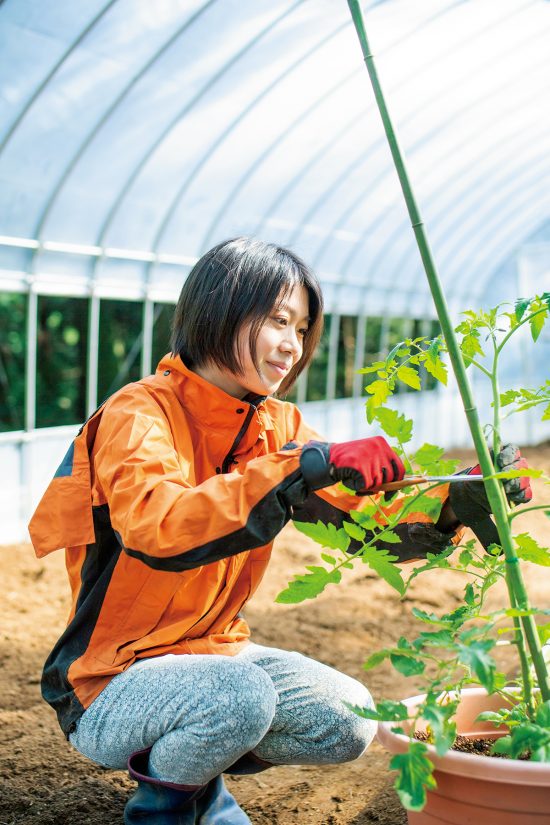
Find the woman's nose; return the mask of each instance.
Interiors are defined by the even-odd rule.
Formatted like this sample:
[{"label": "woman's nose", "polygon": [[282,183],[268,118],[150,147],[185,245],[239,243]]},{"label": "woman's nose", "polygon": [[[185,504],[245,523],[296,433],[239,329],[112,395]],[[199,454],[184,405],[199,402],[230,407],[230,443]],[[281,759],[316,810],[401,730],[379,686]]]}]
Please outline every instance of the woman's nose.
[{"label": "woman's nose", "polygon": [[285,328],[285,336],[281,345],[284,351],[291,352],[294,357],[299,358],[302,352],[302,342],[296,330],[292,329],[290,326]]}]

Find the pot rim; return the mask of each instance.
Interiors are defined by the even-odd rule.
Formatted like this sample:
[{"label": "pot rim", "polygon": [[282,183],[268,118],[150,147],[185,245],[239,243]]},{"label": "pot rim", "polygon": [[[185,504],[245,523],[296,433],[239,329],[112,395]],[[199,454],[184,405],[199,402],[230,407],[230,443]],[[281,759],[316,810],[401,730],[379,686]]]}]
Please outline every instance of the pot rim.
[{"label": "pot rim", "polygon": [[[434,764],[436,770],[468,777],[517,784],[546,786],[550,787],[550,763],[544,763],[513,759],[504,759],[450,750],[442,756],[438,756],[433,745],[425,743],[428,749],[429,758]],[[393,753],[401,753],[407,751],[409,736],[392,732],[391,728],[396,722],[378,722],[378,739],[385,748]],[[459,693],[464,696],[487,695],[485,688],[465,688]],[[403,700],[403,704],[412,707],[420,703],[427,694],[420,694]]]}]

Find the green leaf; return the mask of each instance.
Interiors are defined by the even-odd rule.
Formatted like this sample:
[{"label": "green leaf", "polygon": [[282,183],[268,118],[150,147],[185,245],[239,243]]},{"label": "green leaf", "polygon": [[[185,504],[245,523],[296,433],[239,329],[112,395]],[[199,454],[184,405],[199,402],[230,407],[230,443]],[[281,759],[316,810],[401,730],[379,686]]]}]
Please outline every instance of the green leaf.
[{"label": "green leaf", "polygon": [[388,436],[397,438],[400,443],[406,443],[412,439],[412,433],[413,423],[412,419],[407,419],[404,414],[400,414],[395,410],[383,407],[376,410],[375,417],[380,424],[382,429]]},{"label": "green leaf", "polygon": [[521,393],[515,390],[508,390],[505,392],[500,394],[500,406],[506,406],[515,401],[519,396],[520,398]]},{"label": "green leaf", "polygon": [[396,654],[391,654],[390,659],[391,663],[395,669],[403,675],[406,676],[418,675],[424,672],[425,667],[425,663],[419,659],[412,656]]},{"label": "green leaf", "polygon": [[400,702],[396,702],[389,700],[384,700],[377,703],[375,708],[363,707],[344,702],[345,705],[356,714],[364,718],[390,722],[404,721],[409,718],[409,714],[407,706]]},{"label": "green leaf", "polygon": [[473,585],[470,583],[468,583],[465,588],[464,599],[465,603],[471,606],[474,606],[476,601],[475,596]]},{"label": "green leaf", "polygon": [[414,389],[419,390],[421,389],[421,385],[420,378],[417,372],[413,367],[401,366],[397,370],[397,377],[404,383]]},{"label": "green leaf", "polygon": [[369,670],[377,666],[382,663],[385,659],[389,657],[390,651],[386,649],[379,651],[377,651],[369,656],[362,667],[366,670]]},{"label": "green leaf", "polygon": [[398,557],[389,555],[387,550],[380,549],[373,547],[366,547],[362,555],[362,560],[373,570],[401,595],[403,595],[405,590],[405,585],[398,569],[392,562]]},{"label": "green leaf", "polygon": [[414,454],[413,459],[423,470],[432,465],[438,462],[444,453],[444,449],[428,443],[424,443]]},{"label": "green leaf", "polygon": [[492,656],[487,652],[495,646],[495,640],[481,640],[479,641],[472,641],[467,645],[458,643],[458,657],[459,661],[468,666],[475,674],[481,685],[490,693],[494,692],[496,664]]},{"label": "green leaf", "polygon": [[361,542],[365,539],[366,531],[361,527],[357,524],[350,522],[343,521],[343,528],[348,535],[353,539],[357,540]]},{"label": "green leaf", "polygon": [[319,595],[329,583],[338,583],[341,579],[341,574],[339,570],[328,571],[324,568],[317,566],[310,566],[307,568],[310,572],[308,574],[295,576],[293,581],[289,583],[286,589],[279,593],[275,600],[276,602],[281,603],[292,604],[299,603],[307,599],[312,599]]},{"label": "green leaf", "polygon": [[378,540],[388,543],[393,544],[401,544],[402,540],[397,533],[392,530],[387,529],[380,533],[377,537]]},{"label": "green leaf", "polygon": [[511,479],[525,477],[538,478],[543,475],[543,471],[536,469],[527,467],[522,469],[514,469],[506,471],[502,471],[489,476],[496,479]]},{"label": "green leaf", "polygon": [[537,709],[535,719],[536,723],[541,726],[550,729],[550,700],[545,700]]},{"label": "green leaf", "polygon": [[526,299],[518,299],[515,303],[515,316],[518,322],[521,320],[531,302],[531,297]]},{"label": "green leaf", "polygon": [[322,560],[329,564],[335,565],[337,563],[336,559],[332,556],[325,553],[320,553]]},{"label": "green leaf", "polygon": [[394,755],[390,762],[390,770],[397,770],[399,774],[396,780],[395,787],[401,802],[407,810],[420,811],[426,804],[426,790],[436,788],[436,782],[433,776],[434,764],[429,760],[427,746],[421,742],[411,741],[407,753]]},{"label": "green leaf", "polygon": [[436,752],[439,756],[443,755],[453,745],[456,735],[456,724],[450,720],[456,712],[458,705],[458,700],[454,701],[448,701],[444,704],[439,703],[434,695],[429,694],[422,712],[422,717],[429,726],[433,738],[433,742]]},{"label": "green leaf", "polygon": [[408,347],[403,348],[404,342],[398,342],[392,349],[388,354],[385,361],[385,368],[388,369],[395,360],[396,356],[400,357],[404,355],[407,355],[410,351]]},{"label": "green leaf", "polygon": [[514,536],[517,547],[517,553],[519,558],[543,566],[550,566],[550,552],[548,548],[542,547],[530,536],[526,533]]},{"label": "green leaf", "polygon": [[432,632],[424,631],[419,634],[418,641],[422,647],[428,646],[433,647],[455,648],[455,644],[452,632],[449,629],[443,628]]},{"label": "green leaf", "polygon": [[346,552],[350,543],[350,539],[345,530],[336,528],[334,524],[330,523],[326,525],[319,521],[315,524],[295,521],[294,526],[301,532],[323,546],[332,549],[338,549]]},{"label": "green leaf", "polygon": [[531,317],[529,321],[531,332],[532,337],[534,342],[536,342],[544,326],[545,321],[548,314],[548,310],[542,312],[538,312]]},{"label": "green leaf", "polygon": [[366,403],[367,419],[369,423],[372,423],[376,412],[380,406],[382,406],[391,394],[391,390],[388,381],[377,379],[366,386],[366,390],[371,396]]},{"label": "green leaf", "polygon": [[385,361],[376,361],[370,365],[361,369],[357,370],[357,373],[362,374],[369,374],[377,371],[385,366]]},{"label": "green leaf", "polygon": [[442,360],[438,358],[434,360],[427,358],[424,363],[425,368],[429,374],[441,383],[446,386],[448,379],[448,372],[446,364]]}]

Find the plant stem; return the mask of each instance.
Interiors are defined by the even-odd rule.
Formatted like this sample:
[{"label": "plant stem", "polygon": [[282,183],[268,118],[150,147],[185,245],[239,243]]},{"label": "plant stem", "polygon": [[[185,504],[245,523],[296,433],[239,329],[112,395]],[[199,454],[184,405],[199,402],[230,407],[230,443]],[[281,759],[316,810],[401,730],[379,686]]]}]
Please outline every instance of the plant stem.
[{"label": "plant stem", "polygon": [[[490,476],[494,470],[474,402],[459,345],[455,335],[445,298],[405,165],[404,160],[387,107],[367,37],[359,0],[347,0],[357,33],[403,193],[435,306],[459,389],[478,458],[484,476]],[[513,542],[508,520],[503,489],[497,480],[486,478],[484,482],[491,509],[494,515],[500,539],[509,568],[507,583],[511,601],[521,608],[528,608],[528,598]],[[550,700],[550,682],[533,616],[525,616],[521,621],[531,653],[543,700]]]},{"label": "plant stem", "polygon": [[520,509],[515,511],[508,514],[508,518],[510,522],[515,518],[527,512],[537,510],[544,510],[550,512],[550,504],[545,504],[543,505],[535,505],[527,507],[523,507]]}]

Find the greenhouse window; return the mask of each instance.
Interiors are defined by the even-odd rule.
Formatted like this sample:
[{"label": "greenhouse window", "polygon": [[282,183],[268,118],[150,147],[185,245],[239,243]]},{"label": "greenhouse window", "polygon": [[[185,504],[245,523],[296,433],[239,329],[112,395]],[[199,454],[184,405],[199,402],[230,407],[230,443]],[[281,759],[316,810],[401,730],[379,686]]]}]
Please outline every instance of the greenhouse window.
[{"label": "greenhouse window", "polygon": [[38,296],[37,317],[36,427],[46,427],[80,423],[85,419],[86,373],[86,359],[88,328],[88,300],[84,298],[72,298],[45,295]]},{"label": "greenhouse window", "polygon": [[19,430],[24,429],[25,377],[27,302],[27,295],[20,293],[0,293],[0,432]]}]

